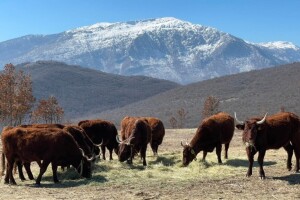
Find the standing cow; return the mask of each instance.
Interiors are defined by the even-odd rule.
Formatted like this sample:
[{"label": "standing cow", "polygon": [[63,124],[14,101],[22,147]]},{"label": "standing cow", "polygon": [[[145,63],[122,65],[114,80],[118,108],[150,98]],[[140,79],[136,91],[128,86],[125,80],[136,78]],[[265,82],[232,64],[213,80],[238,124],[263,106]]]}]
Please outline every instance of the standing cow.
[{"label": "standing cow", "polygon": [[165,134],[165,129],[163,123],[160,119],[152,117],[144,117],[142,118],[146,119],[151,129],[151,138],[150,145],[152,149],[154,155],[158,156],[158,146],[161,145]]},{"label": "standing cow", "polygon": [[261,179],[265,179],[265,174],[263,168],[263,160],[267,149],[278,149],[284,147],[288,153],[288,157],[287,166],[289,170],[291,167],[291,160],[293,152],[291,151],[294,149],[296,160],[295,171],[299,171],[300,144],[300,121],[298,116],[292,113],[286,112],[282,112],[267,117],[267,113],[260,121],[258,118],[252,118],[243,122],[239,123],[236,127],[239,129],[243,130],[243,135],[242,139],[246,147],[246,151],[249,162],[248,170],[246,176],[249,177],[252,175],[252,169],[254,160],[254,156],[258,151],[259,175]]},{"label": "standing cow", "polygon": [[222,163],[221,156],[222,144],[225,144],[225,159],[229,158],[228,157],[228,148],[234,133],[234,118],[229,115],[229,114],[221,112],[221,113],[216,114],[205,119],[202,122],[198,128],[195,135],[190,142],[184,145],[180,142],[183,147],[183,165],[186,166],[194,159],[196,159],[196,155],[201,151],[205,152],[203,158],[204,160],[207,152],[212,152],[216,147],[216,152],[218,159],[218,163]]},{"label": "standing cow", "polygon": [[109,157],[111,161],[113,159],[112,155],[113,149],[118,156],[118,142],[116,141],[116,137],[118,134],[117,130],[115,126],[112,122],[107,121],[98,119],[99,120],[88,120],[80,121],[78,124],[86,133],[93,142],[98,145],[101,144],[102,156],[103,160],[105,160],[106,159],[105,154],[105,149],[106,147],[109,151]]},{"label": "standing cow", "polygon": [[157,156],[158,154],[158,146],[162,144],[163,139],[165,135],[165,130],[163,122],[159,119],[154,117],[137,117],[128,116],[124,117],[121,123],[121,136],[123,135],[122,130],[124,130],[124,126],[126,126],[127,120],[131,119],[132,118],[145,120],[143,121],[147,122],[151,129],[151,138],[150,145],[152,149],[154,155]]},{"label": "standing cow", "polygon": [[4,182],[7,183],[16,184],[12,172],[14,163],[17,159],[22,162],[31,162],[35,161],[41,163],[39,175],[36,180],[36,184],[39,185],[41,181],[42,176],[51,162],[53,174],[53,179],[55,183],[58,182],[57,175],[57,166],[64,166],[71,165],[76,168],[80,175],[87,178],[91,178],[91,161],[95,158],[88,158],[71,135],[65,131],[60,129],[51,129],[43,128],[45,129],[35,128],[14,128],[6,131],[3,131],[1,136],[3,147],[3,152],[7,160],[7,167]]},{"label": "standing cow", "polygon": [[121,137],[122,141],[120,141],[119,148],[119,161],[122,162],[126,161],[126,159],[129,164],[132,164],[132,161],[134,157],[137,153],[140,153],[141,157],[143,160],[143,166],[147,166],[146,160],[146,156],[147,144],[150,142],[151,138],[151,129],[147,122],[145,120],[136,118],[124,118],[121,123],[122,128],[121,131]]}]

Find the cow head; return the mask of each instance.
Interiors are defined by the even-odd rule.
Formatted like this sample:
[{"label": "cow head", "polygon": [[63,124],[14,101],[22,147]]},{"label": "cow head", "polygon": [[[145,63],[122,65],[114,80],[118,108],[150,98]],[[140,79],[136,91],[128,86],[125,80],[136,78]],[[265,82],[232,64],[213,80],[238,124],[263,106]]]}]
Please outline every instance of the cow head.
[{"label": "cow head", "polygon": [[130,137],[127,139],[123,141],[120,141],[117,135],[117,140],[119,143],[118,153],[119,161],[122,162],[123,162],[127,160],[132,156],[133,152],[132,153],[133,149],[133,144],[131,144],[132,139],[134,139],[134,137]]},{"label": "cow head", "polygon": [[[256,144],[257,136],[263,132],[264,128],[264,124],[266,120],[267,112],[264,117],[261,119],[257,118],[253,118],[244,122],[237,124],[236,127],[237,128],[241,130],[243,130],[243,134],[242,139],[246,147],[253,147],[256,151]],[[237,118],[236,119],[238,122]]]},{"label": "cow head", "polygon": [[76,168],[78,172],[80,175],[81,176],[87,178],[91,178],[92,174],[91,172],[92,170],[92,163],[95,159],[95,156],[94,156],[90,158],[85,155],[83,150],[80,148],[79,148],[81,152],[82,156],[81,162],[80,163],[78,167]]},{"label": "cow head", "polygon": [[190,145],[191,144],[185,143],[187,144],[183,145],[182,141],[181,144],[183,148],[183,158],[182,163],[184,166],[188,166],[190,162],[193,162],[191,161],[196,160],[196,154],[194,150]]}]

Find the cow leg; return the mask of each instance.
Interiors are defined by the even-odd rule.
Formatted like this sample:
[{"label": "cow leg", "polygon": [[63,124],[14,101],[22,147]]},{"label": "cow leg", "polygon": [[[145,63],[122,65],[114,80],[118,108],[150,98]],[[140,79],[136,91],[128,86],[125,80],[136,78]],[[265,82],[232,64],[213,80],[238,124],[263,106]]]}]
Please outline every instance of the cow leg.
[{"label": "cow leg", "polygon": [[227,159],[228,159],[228,151],[230,143],[226,143],[225,146],[225,154],[224,158]]},{"label": "cow leg", "polygon": [[258,156],[259,170],[259,174],[261,179],[265,179],[265,174],[263,168],[263,162],[266,151],[267,150],[260,150]]},{"label": "cow leg", "polygon": [[292,160],[293,150],[293,146],[291,144],[287,144],[289,145],[284,146],[284,148],[288,154],[287,165],[287,169],[290,171],[292,168]]},{"label": "cow leg", "polygon": [[110,158],[108,159],[113,160],[112,153],[113,155],[113,148],[109,148],[111,149],[107,149],[109,150],[109,154]]},{"label": "cow leg", "polygon": [[151,148],[153,152],[153,155],[155,156],[159,155],[157,154],[158,148],[158,144],[154,143],[151,143]]},{"label": "cow leg", "polygon": [[299,172],[299,164],[300,154],[300,150],[297,146],[297,145],[292,146],[294,147],[294,149],[296,160],[295,168],[295,172]]},{"label": "cow leg", "polygon": [[41,164],[40,171],[38,176],[36,180],[36,185],[40,185],[41,180],[42,176],[45,172],[46,171],[48,166],[50,163],[49,161],[43,160],[43,162]]},{"label": "cow leg", "polygon": [[132,164],[132,162],[134,155],[133,148],[131,145],[131,153],[130,157],[127,161],[128,164]]},{"label": "cow leg", "polygon": [[17,167],[19,175],[19,178],[23,181],[25,181],[26,180],[24,176],[22,168],[23,168],[23,166],[22,162],[18,160],[19,161],[15,161],[17,162],[15,163]]},{"label": "cow leg", "polygon": [[7,184],[9,183],[9,180],[11,184],[16,185],[16,183],[14,179],[13,174],[14,163],[15,163],[14,159],[10,160],[8,160],[7,163],[6,175],[4,180],[6,185]]},{"label": "cow leg", "polygon": [[30,162],[27,163],[27,162],[23,164],[26,171],[29,179],[32,180],[34,180],[33,174],[32,174],[30,166]]},{"label": "cow leg", "polygon": [[56,164],[52,162],[51,165],[52,166],[53,178],[54,183],[58,183],[59,181],[57,175],[57,168],[58,168],[57,164]]},{"label": "cow leg", "polygon": [[143,166],[147,166],[146,159],[146,154],[147,146],[143,147],[142,146],[140,153],[143,160]]},{"label": "cow leg", "polygon": [[221,143],[220,143],[216,145],[216,152],[218,160],[218,163],[221,164],[222,162],[221,157],[221,153],[222,147]]},{"label": "cow leg", "polygon": [[203,151],[203,156],[202,161],[205,161],[207,155],[207,151]]},{"label": "cow leg", "polygon": [[246,150],[247,155],[249,163],[248,170],[246,176],[246,177],[250,177],[252,174],[252,169],[254,161],[254,156],[256,152],[251,148],[253,147],[247,147]]},{"label": "cow leg", "polygon": [[106,149],[104,148],[107,148],[103,145],[101,145],[102,156],[103,160],[106,160],[105,153]]}]

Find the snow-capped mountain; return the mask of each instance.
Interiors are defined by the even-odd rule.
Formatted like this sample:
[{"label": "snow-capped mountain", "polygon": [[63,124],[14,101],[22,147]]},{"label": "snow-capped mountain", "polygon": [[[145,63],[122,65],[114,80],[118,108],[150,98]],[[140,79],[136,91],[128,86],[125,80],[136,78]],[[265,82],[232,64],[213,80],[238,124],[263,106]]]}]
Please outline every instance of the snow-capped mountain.
[{"label": "snow-capped mountain", "polygon": [[16,64],[29,61],[46,60],[56,60],[65,62],[69,64],[74,64],[97,69],[105,72],[123,75],[142,75],[174,81],[185,84],[215,77],[278,65],[291,62],[300,61],[300,49],[291,43],[285,42],[279,42],[255,44],[248,42],[236,37],[213,28],[191,23],[170,17],[120,23],[98,23],[90,26],[86,26],[56,34],[50,35],[31,35],[6,41],[0,43],[0,63],[2,67],[6,63],[12,63]]}]

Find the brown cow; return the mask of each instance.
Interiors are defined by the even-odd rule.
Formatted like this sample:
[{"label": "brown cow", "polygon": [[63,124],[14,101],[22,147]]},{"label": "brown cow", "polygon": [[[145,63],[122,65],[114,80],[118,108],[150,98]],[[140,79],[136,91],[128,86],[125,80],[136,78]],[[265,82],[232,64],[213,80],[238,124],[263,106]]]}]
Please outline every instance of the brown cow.
[{"label": "brown cow", "polygon": [[[150,145],[152,149],[154,155],[157,155],[158,147],[160,144],[161,146],[165,133],[165,129],[163,123],[160,119],[153,117],[133,117],[128,116],[124,117],[121,123],[121,135],[122,137],[122,127],[126,124],[126,120],[130,119],[131,118],[139,118],[145,120],[149,125],[151,129],[151,138]],[[123,126],[122,123],[123,123],[124,123]]]},{"label": "brown cow", "polygon": [[122,121],[121,123],[122,127],[121,135],[122,141],[120,141],[119,148],[119,161],[123,163],[126,159],[129,164],[132,164],[132,161],[134,157],[137,153],[140,153],[141,157],[143,160],[143,165],[145,166],[147,165],[146,160],[146,155],[147,145],[151,140],[151,129],[147,122],[144,120],[135,118],[125,117]]},{"label": "brown cow", "polygon": [[216,152],[218,159],[218,163],[222,163],[221,156],[222,144],[225,144],[225,158],[228,159],[228,151],[229,145],[233,136],[234,130],[234,118],[228,114],[222,112],[209,117],[204,119],[198,128],[195,134],[190,143],[183,145],[181,141],[181,145],[183,146],[183,165],[186,166],[194,159],[196,159],[196,155],[201,151],[205,151],[204,152],[203,160],[204,158],[205,160],[206,152],[212,152],[216,147]]},{"label": "brown cow", "polygon": [[58,182],[57,175],[57,167],[58,165],[62,166],[71,165],[75,167],[82,177],[91,178],[91,162],[94,158],[89,158],[85,156],[83,150],[78,145],[74,138],[68,133],[62,129],[32,128],[17,128],[19,127],[4,131],[3,131],[1,136],[3,147],[3,151],[7,160],[7,167],[4,181],[7,183],[16,184],[13,175],[13,165],[16,160],[19,160],[23,162],[32,162],[34,161],[41,162],[40,172],[36,180],[36,184],[39,186],[42,176],[51,162],[52,165],[53,177],[54,183]]},{"label": "brown cow", "polygon": [[[100,152],[98,146],[95,145],[86,134],[84,130],[81,127],[73,125],[52,124],[30,124],[26,125],[21,125],[17,127],[26,128],[55,128],[62,129],[66,131],[72,135],[77,143],[78,143],[79,147],[83,149],[84,153],[89,157],[97,156]],[[30,168],[30,163],[24,162],[26,163],[21,163],[20,161],[16,161],[17,166],[18,168],[19,176],[21,180],[26,180],[22,170],[23,164],[24,166],[26,171],[29,179],[32,180],[34,179],[33,175]],[[40,163],[38,163],[39,165],[40,167]],[[12,128],[14,127],[9,127]]]},{"label": "brown cow", "polygon": [[300,121],[298,116],[292,113],[286,112],[281,113],[275,114],[267,117],[267,113],[260,121],[256,118],[252,118],[242,123],[237,125],[236,127],[243,130],[243,135],[242,139],[246,146],[246,150],[249,162],[248,170],[246,176],[249,177],[252,175],[252,169],[254,160],[254,156],[258,151],[259,174],[261,179],[265,179],[265,174],[263,168],[263,160],[267,149],[278,149],[284,147],[288,153],[288,158],[287,167],[291,169],[291,162],[292,152],[291,148],[293,148],[295,153],[296,159],[295,171],[299,171],[300,144]]},{"label": "brown cow", "polygon": [[152,149],[154,155],[158,156],[158,146],[161,145],[165,134],[165,129],[163,123],[160,119],[152,117],[144,117],[147,121],[151,129],[151,138],[150,145]]},{"label": "brown cow", "polygon": [[102,156],[103,160],[105,160],[106,159],[105,154],[105,148],[109,149],[110,159],[111,161],[113,159],[112,155],[113,149],[117,155],[118,153],[118,142],[116,141],[116,137],[118,134],[117,130],[115,126],[112,122],[107,121],[98,119],[99,120],[88,120],[80,121],[78,124],[86,133],[93,142],[98,145],[101,144]]}]

